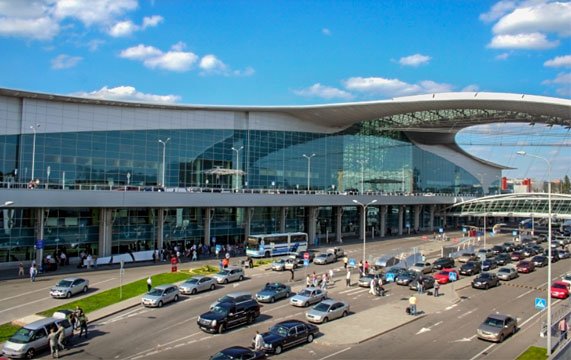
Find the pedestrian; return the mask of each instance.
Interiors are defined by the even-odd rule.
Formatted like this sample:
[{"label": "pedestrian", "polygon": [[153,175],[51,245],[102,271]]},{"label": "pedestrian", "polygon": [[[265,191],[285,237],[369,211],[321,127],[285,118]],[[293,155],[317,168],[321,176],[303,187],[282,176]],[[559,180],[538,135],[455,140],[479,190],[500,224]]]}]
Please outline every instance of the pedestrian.
[{"label": "pedestrian", "polygon": [[25,276],[24,269],[24,264],[21,262],[19,262],[18,269],[18,275],[19,277],[23,277]]},{"label": "pedestrian", "polygon": [[439,297],[439,293],[440,285],[437,281],[435,281],[434,288],[434,297]]},{"label": "pedestrian", "polygon": [[73,337],[75,329],[77,328],[77,317],[75,313],[76,312],[71,312],[69,316],[69,321],[71,325],[72,329],[71,336],[69,337]]},{"label": "pedestrian", "polygon": [[346,277],[346,287],[350,287],[351,285],[351,271],[349,270],[347,270]]},{"label": "pedestrian", "polygon": [[290,281],[293,282],[295,278],[295,276],[294,269],[292,268],[289,269],[291,275],[290,277]]},{"label": "pedestrian", "polygon": [[364,261],[360,260],[358,265],[359,271],[360,276],[363,276],[363,262]]},{"label": "pedestrian", "polygon": [[369,271],[369,264],[367,260],[366,260],[364,264],[364,275],[367,275]]},{"label": "pedestrian", "polygon": [[58,334],[57,342],[58,344],[58,349],[60,350],[64,350],[65,348],[64,342],[65,338],[65,333],[64,328],[61,323],[58,323],[57,328],[56,334]]},{"label": "pedestrian", "polygon": [[196,261],[198,260],[197,251],[198,250],[194,249],[192,251],[192,261]]},{"label": "pedestrian", "polygon": [[416,315],[417,307],[417,299],[413,293],[409,299],[410,311],[410,315],[414,316]]},{"label": "pedestrian", "polygon": [[147,282],[147,291],[150,292],[152,288],[152,280],[151,276],[149,276],[146,282]]},{"label": "pedestrian", "polygon": [[423,294],[424,290],[424,279],[421,274],[418,278],[417,283],[417,290],[418,294]]},{"label": "pedestrian", "polygon": [[318,282],[316,273],[314,272],[316,271],[314,271],[311,276],[312,285],[313,287],[317,287],[317,282]]},{"label": "pedestrian", "polygon": [[59,358],[58,338],[59,334],[56,333],[56,331],[55,327],[51,327],[48,335],[48,339],[50,348],[50,353],[51,351],[52,358]]},{"label": "pedestrian", "polygon": [[345,269],[347,269],[348,259],[349,258],[345,255],[343,258],[344,268]]},{"label": "pedestrian", "polygon": [[311,279],[310,275],[308,273],[306,276],[306,287],[310,287],[312,282]]},{"label": "pedestrian", "polygon": [[34,282],[35,282],[37,274],[37,269],[36,264],[32,264],[29,271],[30,273],[31,281]]},{"label": "pedestrian", "polygon": [[375,288],[376,284],[375,283],[375,279],[371,279],[369,293],[373,295],[376,295]]},{"label": "pedestrian", "polygon": [[570,329],[570,327],[565,317],[563,317],[559,322],[558,327],[560,332],[560,336],[562,340],[567,340],[568,336],[568,332]]},{"label": "pedestrian", "polygon": [[334,284],[334,282],[333,277],[334,273],[333,269],[329,269],[329,280],[330,284]]},{"label": "pedestrian", "polygon": [[82,312],[78,319],[79,321],[80,330],[79,337],[81,337],[83,333],[84,334],[84,338],[87,338],[87,330],[88,332],[87,326],[87,322],[88,320],[85,314]]},{"label": "pedestrian", "polygon": [[256,331],[256,335],[254,341],[254,349],[258,351],[263,351],[265,347],[263,336],[258,332],[260,331]]},{"label": "pedestrian", "polygon": [[383,279],[382,275],[379,275],[378,284],[379,296],[385,296],[385,290],[383,286]]},{"label": "pedestrian", "polygon": [[321,282],[321,286],[322,290],[325,290],[327,286],[327,273],[323,273]]}]

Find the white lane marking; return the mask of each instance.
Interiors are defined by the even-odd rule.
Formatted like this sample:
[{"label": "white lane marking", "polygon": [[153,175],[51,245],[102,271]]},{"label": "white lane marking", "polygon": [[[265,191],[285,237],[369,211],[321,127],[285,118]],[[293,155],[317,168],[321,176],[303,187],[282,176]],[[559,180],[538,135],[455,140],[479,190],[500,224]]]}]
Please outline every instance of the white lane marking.
[{"label": "white lane marking", "polygon": [[106,325],[117,321],[122,320],[127,317],[130,317],[136,315],[142,314],[148,311],[148,309],[146,308],[135,308],[131,310],[105,321],[101,322],[102,325]]},{"label": "white lane marking", "polygon": [[443,321],[440,321],[426,328],[424,327],[419,330],[416,334],[417,335],[418,335],[425,332],[431,331],[432,328],[437,326],[443,323]]},{"label": "white lane marking", "polygon": [[537,291],[534,289],[532,289],[516,297],[516,299],[519,299],[534,291]]},{"label": "white lane marking", "polygon": [[363,292],[371,290],[368,288],[355,288],[357,289],[353,289],[345,290],[338,293],[341,294],[348,294],[349,296],[357,294]]},{"label": "white lane marking", "polygon": [[187,322],[191,321],[195,319],[197,319],[198,316],[194,316],[177,323],[173,324],[165,328],[161,329],[161,331],[164,331],[173,327],[181,325]]},{"label": "white lane marking", "polygon": [[468,342],[474,339],[477,335],[474,335],[469,338],[464,337],[464,338],[453,341],[453,342],[457,343],[455,342]]},{"label": "white lane marking", "polygon": [[339,354],[349,350],[351,349],[351,347],[347,347],[347,348],[341,350],[326,356],[318,360],[324,360],[331,357]]},{"label": "white lane marking", "polygon": [[462,314],[458,316],[458,319],[460,319],[476,311],[479,308],[475,308]]},{"label": "white lane marking", "polygon": [[445,310],[450,310],[459,305],[457,304],[453,304],[453,305],[446,307]]},{"label": "white lane marking", "polygon": [[[135,354],[129,356],[124,359],[135,359],[139,358],[143,356],[148,356],[151,354],[155,354],[159,352],[159,350],[153,350],[156,349],[162,348],[161,351],[164,351],[169,349],[172,347],[167,347],[163,348],[164,346],[181,341],[185,340],[191,337],[193,337],[199,334],[202,334],[202,330],[191,334],[171,341],[163,344],[157,344],[155,347],[141,351]],[[150,351],[152,353],[146,353]]]}]

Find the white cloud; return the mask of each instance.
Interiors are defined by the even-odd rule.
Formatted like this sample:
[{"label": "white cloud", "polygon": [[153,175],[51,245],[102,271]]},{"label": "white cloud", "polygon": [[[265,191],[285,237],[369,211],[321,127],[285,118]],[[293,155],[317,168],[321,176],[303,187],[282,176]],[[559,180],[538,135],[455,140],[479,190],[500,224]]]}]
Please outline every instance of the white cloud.
[{"label": "white cloud", "polygon": [[418,54],[408,56],[399,58],[399,63],[403,66],[408,66],[417,67],[423,64],[424,64],[428,63],[431,59],[431,57],[426,55]]},{"label": "white cloud", "polygon": [[9,36],[29,38],[39,40],[49,40],[58,34],[60,30],[59,24],[51,18],[47,16],[41,16],[43,17],[27,18],[14,18],[0,17],[0,36]]},{"label": "white cloud", "polygon": [[120,57],[129,59],[134,60],[143,60],[151,57],[160,56],[162,53],[162,51],[154,47],[141,44],[121,51]]},{"label": "white cloud", "polygon": [[148,58],[143,61],[144,65],[152,69],[157,68],[171,71],[182,72],[188,71],[197,60],[198,56],[191,52],[178,51],[174,50],[170,50],[170,51],[163,53],[158,56]]},{"label": "white cloud", "polygon": [[227,65],[225,64],[214,55],[210,54],[205,56],[200,60],[199,67],[206,73],[225,73],[227,70]]},{"label": "white cloud", "polygon": [[549,85],[560,86],[555,90],[558,94],[564,97],[571,97],[571,72],[566,73],[560,73],[553,79],[545,80],[541,83],[544,85]]},{"label": "white cloud", "polygon": [[70,94],[74,96],[85,97],[100,99],[124,101],[151,102],[149,103],[174,103],[180,100],[180,96],[174,95],[161,95],[149,94],[137,91],[133,86],[120,86],[112,88],[106,86],[98,90],[90,92],[81,92]]},{"label": "white cloud", "polygon": [[552,59],[548,60],[544,63],[544,66],[549,67],[571,67],[571,55],[566,55],[564,56],[558,56]]},{"label": "white cloud", "polygon": [[449,84],[433,82],[429,80],[420,82],[416,84],[410,84],[397,79],[390,79],[379,77],[370,77],[366,78],[362,77],[353,77],[344,81],[344,84],[347,90],[370,94],[373,95],[383,95],[389,97],[394,97],[420,94],[433,93],[448,92],[452,90],[453,86]]},{"label": "white cloud", "polygon": [[125,21],[121,21],[116,23],[108,29],[108,34],[112,36],[113,37],[119,37],[128,36],[139,29],[139,27],[129,20]]},{"label": "white cloud", "polygon": [[472,84],[468,85],[461,90],[463,92],[478,92],[479,90],[479,86],[475,84]]},{"label": "white cloud", "polygon": [[77,19],[87,26],[98,25],[106,25],[114,22],[115,19],[130,11],[137,9],[138,5],[138,0],[99,0],[95,1],[89,0],[55,0],[55,5],[53,12],[56,17],[60,19],[69,18],[73,18]]},{"label": "white cloud", "polygon": [[571,3],[557,2],[547,2],[543,1],[541,2],[524,3],[523,6],[504,16],[494,25],[493,30],[494,34],[512,34],[533,33],[537,32],[546,33],[555,33],[561,36],[571,36]]},{"label": "white cloud", "polygon": [[164,19],[162,16],[158,15],[154,15],[149,17],[144,17],[143,20],[142,28],[145,29],[148,27],[155,27],[163,21]]},{"label": "white cloud", "polygon": [[233,70],[232,73],[234,76],[245,77],[251,76],[255,74],[255,72],[254,68],[248,66],[243,70]]},{"label": "white cloud", "polygon": [[82,57],[76,56],[70,56],[65,54],[61,54],[51,60],[52,68],[57,70],[71,68],[78,64],[82,59]]},{"label": "white cloud", "polygon": [[353,98],[353,95],[346,91],[333,87],[322,85],[319,82],[304,89],[294,90],[294,94],[305,97],[316,97],[326,99],[349,99]]},{"label": "white cloud", "polygon": [[492,48],[503,49],[520,49],[541,50],[553,48],[559,46],[559,40],[549,41],[544,33],[522,33],[521,34],[509,35],[510,34],[502,35],[498,35],[494,36],[491,42],[488,46]]},{"label": "white cloud", "polygon": [[331,29],[325,28],[322,29],[322,34],[326,35],[327,36],[331,36],[332,34],[330,30]]},{"label": "white cloud", "polygon": [[91,52],[98,50],[99,46],[105,43],[105,41],[100,39],[94,39],[89,41],[88,41],[86,45]]},{"label": "white cloud", "polygon": [[510,54],[508,53],[503,53],[496,55],[495,59],[498,60],[507,60],[509,58]]},{"label": "white cloud", "polygon": [[493,5],[489,12],[480,15],[480,20],[487,23],[495,21],[503,16],[515,8],[516,2],[512,0],[503,0]]}]

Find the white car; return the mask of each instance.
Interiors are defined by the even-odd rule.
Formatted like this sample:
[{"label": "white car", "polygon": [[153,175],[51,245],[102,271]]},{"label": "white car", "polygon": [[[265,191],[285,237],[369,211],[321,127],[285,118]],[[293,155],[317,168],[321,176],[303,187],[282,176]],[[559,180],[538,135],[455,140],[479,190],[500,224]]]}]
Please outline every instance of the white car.
[{"label": "white car", "polygon": [[151,289],[151,290],[142,297],[141,302],[144,306],[149,307],[161,307],[165,304],[169,302],[177,302],[179,298],[179,291],[177,286],[173,284],[166,285],[161,285]]},{"label": "white car", "polygon": [[314,264],[323,265],[336,262],[336,259],[335,254],[331,253],[321,253],[314,258]]},{"label": "white car", "polygon": [[230,282],[238,281],[242,281],[244,278],[244,272],[242,268],[234,267],[229,267],[213,275],[213,279],[214,278],[218,284],[226,284]]},{"label": "white car", "polygon": [[302,290],[296,295],[290,299],[290,304],[295,306],[302,307],[306,307],[312,304],[318,303],[323,300],[327,297],[327,292],[322,289],[313,287],[309,287]]},{"label": "white car", "polygon": [[566,275],[562,276],[562,277],[561,281],[566,283],[570,285],[571,285],[571,273],[567,273]]},{"label": "white car", "polygon": [[178,286],[180,293],[185,294],[191,294],[193,295],[199,292],[210,290],[214,290],[216,287],[216,280],[210,277],[204,276],[195,276],[185,281]]},{"label": "white car", "polygon": [[55,298],[69,298],[73,295],[81,293],[87,293],[89,284],[89,282],[87,279],[79,278],[64,278],[58,282],[55,286],[50,289],[50,295]]}]

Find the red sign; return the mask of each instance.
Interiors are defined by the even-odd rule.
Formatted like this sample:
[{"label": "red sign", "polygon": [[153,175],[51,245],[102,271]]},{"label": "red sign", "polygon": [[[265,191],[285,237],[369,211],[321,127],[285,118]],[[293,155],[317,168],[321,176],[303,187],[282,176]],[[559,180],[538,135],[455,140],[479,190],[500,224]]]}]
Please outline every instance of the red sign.
[{"label": "red sign", "polygon": [[309,252],[305,252],[304,255],[304,260],[309,260]]}]

